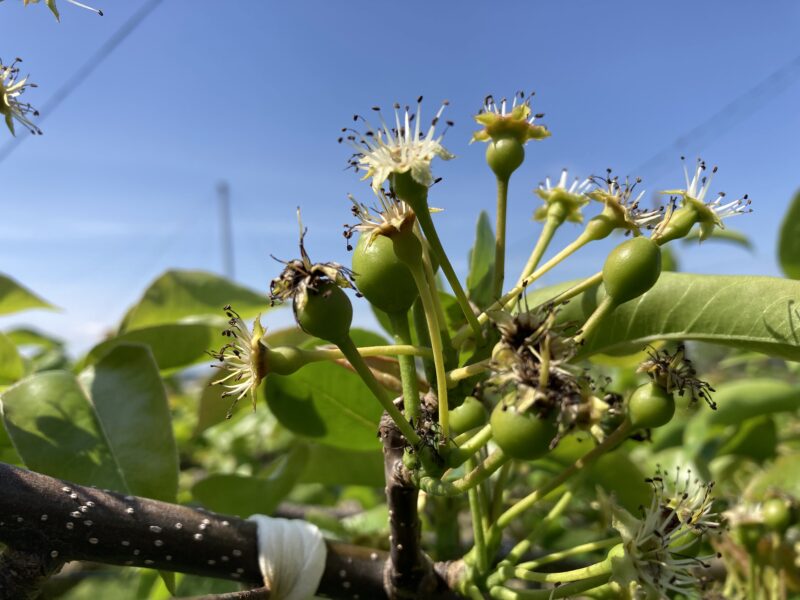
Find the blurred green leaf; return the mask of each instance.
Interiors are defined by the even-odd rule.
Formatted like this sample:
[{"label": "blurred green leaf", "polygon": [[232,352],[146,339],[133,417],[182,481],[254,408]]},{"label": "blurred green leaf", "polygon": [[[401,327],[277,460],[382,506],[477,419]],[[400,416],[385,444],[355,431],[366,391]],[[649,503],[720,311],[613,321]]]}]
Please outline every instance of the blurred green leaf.
[{"label": "blurred green leaf", "polygon": [[170,270],[161,275],[147,288],[142,297],[126,314],[120,326],[120,333],[157,325],[171,324],[193,319],[210,319],[223,323],[226,319],[222,308],[229,304],[245,319],[270,309],[265,293],[258,293],[214,274],[200,271]]},{"label": "blurred green leaf", "polygon": [[[751,241],[745,234],[739,231],[727,228],[723,229],[715,226],[710,236],[706,241],[720,241],[729,242],[752,251],[754,249]],[[700,238],[700,228],[694,228],[682,241],[684,245],[694,242],[697,243]]]},{"label": "blurred green leaf", "polygon": [[10,338],[0,332],[0,384],[5,384],[12,383],[22,378],[25,373],[25,368],[23,360],[17,350],[16,346]]},{"label": "blurred green leaf", "polygon": [[468,255],[469,271],[466,284],[470,300],[480,307],[485,309],[494,299],[492,295],[492,280],[494,275],[495,237],[488,213],[483,210],[479,216],[476,228],[476,235],[474,244]]},{"label": "blurred green leaf", "polygon": [[151,350],[160,370],[168,371],[186,367],[200,362],[211,361],[206,351],[222,346],[224,339],[221,335],[224,326],[211,325],[204,323],[173,324],[157,325],[126,332],[117,337],[104,341],[92,348],[89,352],[79,363],[79,368],[93,364],[117,346],[134,343],[148,346]]},{"label": "blurred green leaf", "polygon": [[[641,506],[649,503],[652,490],[645,481],[645,474],[631,460],[626,452],[619,451],[602,455],[593,466],[587,469],[569,485],[584,486],[593,494],[597,485],[617,499],[620,504],[629,510],[636,510]],[[588,452],[597,444],[588,434],[580,433],[564,437],[548,456],[548,460],[553,460],[563,467],[571,465]]]},{"label": "blurred green leaf", "polygon": [[5,332],[6,336],[18,346],[36,346],[44,349],[63,348],[63,341],[59,339],[31,328],[20,327]]},{"label": "blurred green leaf", "polygon": [[321,443],[347,449],[364,450],[376,447],[376,433],[382,410],[379,404],[358,375],[332,363],[314,363],[289,376],[270,375],[263,386],[266,399],[271,411],[286,428],[295,433]]},{"label": "blurred green leaf", "polygon": [[177,454],[172,436],[171,421],[164,390],[153,360],[146,348],[122,345],[78,378],[70,372],[54,371],[36,374],[17,383],[2,394],[3,419],[14,446],[28,468],[42,473],[76,482],[169,501],[175,501],[177,486]]},{"label": "blurred green leaf", "polygon": [[4,423],[15,448],[28,469],[84,485],[93,485],[122,492],[128,491],[104,434],[85,392],[72,373],[55,371],[28,377],[5,391],[1,397]]},{"label": "blurred green leaf", "polygon": [[32,292],[11,278],[7,276],[0,274],[0,315],[13,313],[25,310],[37,308],[55,310],[55,307]]},{"label": "blurred green leaf", "polygon": [[800,279],[800,192],[798,192],[790,203],[789,208],[785,215],[780,231],[778,243],[778,256],[780,265],[785,275],[790,278],[795,279]]},{"label": "blurred green leaf", "polygon": [[[579,352],[578,358],[622,348],[645,345],[657,340],[697,340],[756,351],[790,360],[800,361],[800,282],[771,277],[703,275],[679,273],[662,273],[658,283],[640,298],[623,304],[601,322]],[[587,318],[593,303],[577,297],[562,312],[562,318],[582,322]],[[552,297],[569,283],[538,291],[531,297],[537,300]],[[597,289],[586,291],[587,295],[597,293]]]},{"label": "blurred green leaf", "polygon": [[217,512],[247,517],[253,514],[270,514],[289,493],[299,478],[308,459],[308,451],[302,445],[298,445],[288,454],[277,459],[278,463],[268,477],[252,477],[229,474],[212,475],[196,483],[192,489],[193,496],[206,507]]},{"label": "blurred green leaf", "polygon": [[738,454],[760,460],[770,457],[774,451],[776,437],[773,423],[767,423],[764,419],[775,413],[798,410],[800,406],[800,389],[786,382],[774,379],[759,378],[738,380],[720,386],[712,396],[718,407],[717,411],[707,410],[702,405],[695,416],[687,422],[683,438],[684,446],[690,455],[709,461],[721,454]]},{"label": "blurred green leaf", "polygon": [[[376,437],[378,424],[382,411],[380,404],[361,380],[359,376],[337,364],[329,362],[309,364],[290,376],[269,375],[262,387],[269,408],[284,427],[295,433],[323,444],[351,450],[369,450],[377,447]],[[359,346],[387,344],[385,338],[372,332],[356,329],[350,332],[355,344]],[[310,347],[320,345],[320,340],[311,340],[303,346]]]},{"label": "blurred green leaf", "polygon": [[178,453],[173,436],[170,412],[164,387],[151,352],[145,347],[138,345],[119,345],[97,363],[80,374],[79,381],[89,395],[117,463],[131,492],[137,495],[169,502],[175,502],[178,483]]},{"label": "blurred green leaf", "polygon": [[354,451],[315,444],[310,444],[308,461],[300,478],[300,483],[318,483],[326,485],[359,485],[371,487],[381,487],[385,486],[383,459],[381,450],[377,447],[371,451]]},{"label": "blurred green leaf", "polygon": [[788,454],[777,458],[767,469],[752,479],[745,492],[745,498],[751,500],[762,500],[768,491],[777,491],[787,493],[800,499],[800,461],[797,454]]}]

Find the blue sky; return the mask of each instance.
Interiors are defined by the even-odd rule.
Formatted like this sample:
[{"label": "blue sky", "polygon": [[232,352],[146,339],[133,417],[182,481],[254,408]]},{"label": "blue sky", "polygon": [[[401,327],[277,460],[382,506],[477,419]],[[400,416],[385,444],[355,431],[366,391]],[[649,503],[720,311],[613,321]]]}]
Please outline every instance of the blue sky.
[{"label": "blue sky", "polygon": [[[347,192],[368,200],[369,187],[344,167],[348,151],[335,143],[340,128],[373,105],[411,102],[422,93],[429,116],[445,98],[452,102],[445,114],[456,123],[444,143],[459,158],[433,167],[445,180],[431,192],[431,204],[446,209],[435,218],[457,269],[463,273],[478,211],[494,205],[494,182],[483,160],[484,145],[468,145],[474,115],[486,93],[509,96],[518,89],[536,90],[534,106],[554,135],[529,147],[528,158],[510,185],[509,266],[516,273],[534,243],[538,227],[528,219],[538,202],[530,191],[547,175],[556,176],[564,166],[582,177],[612,167],[621,174],[641,175],[648,193],[682,184],[680,156],[703,157],[720,167],[714,190],[753,197],[755,213],[729,222],[756,242],[755,253],[719,243],[679,249],[684,271],[776,275],[775,234],[790,198],[800,184],[800,66],[693,135],[684,136],[798,55],[800,4],[793,0],[757,3],[734,0],[650,2],[633,1],[505,2],[390,2],[164,0],[148,19],[41,125],[46,135],[25,140],[0,166],[3,174],[0,271],[18,279],[63,309],[57,313],[34,312],[0,320],[0,328],[26,322],[68,339],[76,352],[89,347],[118,320],[153,278],[169,267],[222,270],[215,185],[227,179],[232,191],[237,281],[263,291],[280,266],[269,257],[293,258],[296,252],[295,206],[302,205],[311,259],[349,262],[340,231],[350,219]],[[3,26],[0,57],[23,56],[23,68],[40,87],[26,97],[39,106],[144,2],[93,0],[107,15],[101,18],[61,1],[62,23],[56,23],[45,7],[8,0],[0,4]],[[575,255],[548,282],[596,271],[608,244]],[[566,225],[553,244],[566,244],[578,230]],[[288,322],[280,315],[269,318],[273,325]]]}]

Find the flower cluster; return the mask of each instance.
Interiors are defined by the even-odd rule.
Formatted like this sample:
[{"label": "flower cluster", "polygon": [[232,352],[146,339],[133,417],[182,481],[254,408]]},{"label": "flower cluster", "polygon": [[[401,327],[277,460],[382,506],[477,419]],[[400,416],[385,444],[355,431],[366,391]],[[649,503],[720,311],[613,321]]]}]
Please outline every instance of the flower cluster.
[{"label": "flower cluster", "polygon": [[8,65],[4,65],[0,58],[0,113],[4,118],[5,122],[11,133],[15,134],[14,120],[18,122],[34,134],[42,134],[41,130],[30,120],[29,115],[36,117],[40,114],[28,103],[20,102],[19,98],[27,89],[37,87],[35,83],[28,83],[28,77],[19,79],[19,64],[22,60],[18,58]]},{"label": "flower cluster", "polygon": [[[751,212],[750,206],[751,202],[747,195],[732,201],[725,201],[725,194],[721,191],[713,201],[705,202],[713,177],[717,170],[716,165],[711,169],[710,174],[706,175],[707,165],[702,159],[698,159],[694,173],[691,177],[685,163],[685,157],[680,157],[684,163],[684,170],[686,189],[665,190],[659,193],[681,198],[682,204],[680,209],[667,216],[657,232],[671,240],[673,235],[682,236],[687,234],[689,229],[694,223],[698,223],[700,228],[700,241],[707,239],[716,227],[725,228],[722,219]],[[676,233],[671,235],[668,229],[672,220]],[[683,226],[685,222],[689,227]]]},{"label": "flower cluster", "polygon": [[266,349],[261,340],[266,332],[257,316],[251,332],[239,315],[228,304],[225,308],[229,327],[221,333],[230,340],[217,351],[208,353],[220,363],[211,366],[223,370],[225,374],[222,378],[212,382],[212,385],[221,385],[227,390],[222,394],[223,398],[233,396],[233,402],[225,418],[230,418],[237,403],[246,395],[250,395],[254,411],[256,406],[256,391],[266,374],[264,359]]},{"label": "flower cluster", "polygon": [[618,176],[612,176],[612,169],[607,169],[605,176],[593,176],[589,179],[598,187],[589,193],[588,197],[604,204],[604,214],[614,221],[615,226],[638,235],[643,228],[652,228],[663,219],[664,211],[663,207],[651,210],[644,210],[640,208],[640,202],[645,193],[643,189],[635,193],[641,179],[636,178],[632,183],[627,177],[622,183]]},{"label": "flower cluster", "polygon": [[[103,16],[102,10],[96,9],[75,0],[65,0],[69,3],[97,14]],[[60,15],[57,7],[56,0],[45,0],[45,4],[51,11],[58,21],[60,19]],[[33,4],[38,4],[41,0],[23,0],[24,5]]]},{"label": "flower cluster", "polygon": [[476,122],[485,127],[473,134],[471,142],[480,141],[498,140],[504,138],[514,138],[521,144],[525,144],[528,140],[539,140],[551,136],[550,132],[544,126],[535,124],[536,119],[543,118],[543,114],[533,114],[530,106],[533,93],[526,96],[524,92],[519,92],[514,95],[510,107],[506,97],[498,103],[492,95],[486,97],[482,108],[475,117]]},{"label": "flower cluster", "polygon": [[711,385],[697,378],[696,373],[691,361],[686,357],[685,348],[681,343],[672,354],[667,350],[658,350],[649,345],[646,349],[649,358],[640,364],[636,372],[645,372],[651,379],[669,392],[677,391],[680,396],[684,396],[688,392],[692,405],[702,398],[714,410],[717,406],[710,394],[715,391]]},{"label": "flower cluster", "polygon": [[683,474],[679,467],[670,479],[660,469],[653,478],[646,480],[653,486],[653,496],[650,505],[638,519],[619,506],[614,508],[613,525],[623,538],[624,556],[613,560],[613,573],[612,580],[629,592],[635,598],[651,598],[668,599],[672,593],[687,594],[697,587],[698,579],[694,572],[695,568],[708,566],[704,559],[687,556],[686,551],[695,544],[697,537],[719,527],[716,514],[712,512],[712,483],[707,484],[694,477],[689,469]]},{"label": "flower cluster", "polygon": [[[376,236],[381,235],[389,236],[400,231],[413,224],[415,217],[414,211],[403,201],[398,199],[381,188],[376,193],[380,206],[369,206],[356,200],[352,195],[347,195],[353,204],[351,209],[353,216],[359,220],[356,225],[346,227],[344,235],[347,240],[351,239],[354,232],[363,232],[369,236],[369,244],[373,241]],[[348,244],[348,250],[352,249]]]},{"label": "flower cluster", "polygon": [[557,210],[557,217],[561,223],[565,220],[580,223],[583,219],[581,212],[581,208],[590,201],[587,193],[593,182],[588,178],[582,181],[577,178],[568,186],[568,170],[564,169],[556,185],[552,186],[549,176],[534,192],[546,203],[535,210],[534,219],[543,221]]},{"label": "flower cluster", "polygon": [[300,229],[300,238],[299,245],[301,258],[283,262],[285,266],[281,274],[270,282],[270,298],[273,305],[277,302],[281,302],[305,296],[308,290],[317,291],[320,284],[326,281],[330,281],[341,287],[354,287],[352,283],[352,271],[336,262],[312,263],[304,247],[304,239],[306,232],[300,220],[300,213],[298,208],[298,221]]},{"label": "flower cluster", "polygon": [[[433,182],[430,164],[433,158],[437,156],[447,161],[455,157],[441,145],[444,132],[437,135],[436,127],[448,102],[444,102],[433,119],[426,133],[421,131],[422,109],[422,96],[417,99],[417,113],[410,112],[410,107],[406,105],[402,112],[399,104],[394,104],[395,118],[394,128],[389,126],[383,116],[379,107],[372,107],[380,122],[380,127],[375,127],[363,116],[355,115],[353,120],[362,122],[366,128],[363,133],[351,128],[342,128],[343,136],[339,138],[339,143],[346,142],[355,150],[348,164],[357,171],[366,170],[363,179],[372,179],[372,187],[377,192],[392,174],[409,173],[418,184],[429,187]],[[448,126],[452,126],[452,121],[446,121]]]}]

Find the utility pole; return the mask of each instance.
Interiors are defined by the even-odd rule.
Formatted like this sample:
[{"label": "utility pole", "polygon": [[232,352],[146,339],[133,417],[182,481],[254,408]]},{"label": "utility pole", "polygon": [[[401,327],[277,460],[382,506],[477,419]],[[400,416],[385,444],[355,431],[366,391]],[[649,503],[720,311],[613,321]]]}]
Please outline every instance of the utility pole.
[{"label": "utility pole", "polygon": [[229,279],[233,279],[235,275],[234,270],[234,264],[231,221],[230,214],[230,188],[228,182],[223,180],[218,184],[217,189],[219,203],[220,221],[221,246],[223,263],[223,273]]}]

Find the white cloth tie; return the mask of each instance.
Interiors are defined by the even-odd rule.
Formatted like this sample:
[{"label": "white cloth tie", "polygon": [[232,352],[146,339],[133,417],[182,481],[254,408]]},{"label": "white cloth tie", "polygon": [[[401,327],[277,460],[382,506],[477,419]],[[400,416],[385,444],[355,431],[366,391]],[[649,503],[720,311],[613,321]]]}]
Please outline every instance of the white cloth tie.
[{"label": "white cloth tie", "polygon": [[320,530],[314,525],[306,521],[277,518],[257,514],[249,517],[257,526],[257,534],[259,565],[265,584],[270,591],[270,600],[307,600],[314,597],[322,577],[326,562],[327,548]]}]

